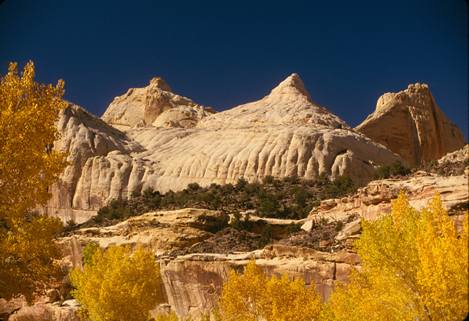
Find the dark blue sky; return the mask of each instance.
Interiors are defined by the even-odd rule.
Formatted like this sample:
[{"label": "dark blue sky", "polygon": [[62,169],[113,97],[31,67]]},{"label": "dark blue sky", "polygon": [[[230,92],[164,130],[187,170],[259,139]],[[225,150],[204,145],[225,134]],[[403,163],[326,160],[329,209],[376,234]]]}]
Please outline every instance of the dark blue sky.
[{"label": "dark blue sky", "polygon": [[154,76],[162,76],[176,93],[220,111],[263,98],[280,82],[292,73],[298,73],[315,102],[326,107],[355,128],[375,109],[377,98],[385,92],[398,92],[417,82],[428,84],[438,105],[462,130],[467,138],[468,124],[468,22],[467,5],[464,0],[326,1],[122,1],[93,0],[69,1],[57,0],[41,1],[7,0],[0,5],[0,75],[5,76],[10,61],[17,62],[21,69],[30,59],[36,64],[37,82],[54,83],[61,78],[65,80],[65,98],[100,116],[115,97],[124,94],[130,87],[145,87]]}]

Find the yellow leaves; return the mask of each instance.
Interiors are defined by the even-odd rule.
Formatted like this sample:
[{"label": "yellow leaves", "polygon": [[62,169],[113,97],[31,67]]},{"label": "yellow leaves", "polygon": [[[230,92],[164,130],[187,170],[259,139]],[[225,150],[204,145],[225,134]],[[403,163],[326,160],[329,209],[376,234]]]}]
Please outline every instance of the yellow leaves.
[{"label": "yellow leaves", "polygon": [[53,239],[53,235],[59,231],[62,224],[59,220],[42,217],[26,220],[24,215],[39,204],[44,205],[49,198],[48,187],[58,180],[58,176],[68,164],[65,159],[67,154],[46,150],[46,146],[51,146],[57,137],[57,130],[53,123],[58,119],[58,113],[65,105],[61,98],[63,94],[63,80],[55,86],[34,83],[34,66],[31,61],[25,67],[19,78],[16,63],[11,63],[8,74],[0,80],[0,221],[5,222],[9,233],[1,229],[0,234],[0,297],[9,298],[24,294],[29,301],[33,300],[34,296],[43,293],[48,283],[55,282],[61,275],[60,270],[53,260],[60,258],[61,253]]},{"label": "yellow leaves", "polygon": [[362,260],[362,271],[353,270],[351,274],[351,284],[336,287],[329,301],[329,319],[346,320],[380,320],[384,319],[405,320],[425,319],[442,320],[453,320],[462,319],[468,312],[468,233],[467,212],[464,224],[465,228],[464,233],[457,233],[453,221],[444,210],[438,193],[420,213],[411,207],[401,191],[397,200],[393,202],[391,215],[384,215],[374,222],[362,221],[363,232],[360,240],[355,243],[356,249]]},{"label": "yellow leaves", "polygon": [[219,305],[222,311],[223,320],[263,320],[274,321],[287,320],[291,321],[298,320],[316,320],[319,314],[321,307],[320,299],[313,284],[307,290],[304,283],[301,279],[295,279],[292,283],[286,274],[280,280],[274,276],[270,279],[266,276],[261,267],[256,265],[253,259],[247,266],[243,274],[238,274],[231,270],[228,282],[224,284]]},{"label": "yellow leaves", "polygon": [[44,205],[50,196],[46,189],[58,180],[58,176],[68,164],[65,159],[67,155],[53,151],[47,152],[46,146],[51,146],[58,137],[56,128],[54,124],[58,119],[58,111],[66,106],[61,99],[64,92],[63,87],[63,81],[59,81],[56,87],[50,85],[38,84],[34,81],[34,65],[31,61],[25,67],[20,78],[17,74],[16,62],[11,64],[7,75],[0,80],[0,217],[6,217],[11,219],[15,217],[23,217],[25,213],[33,208],[38,204]]},{"label": "yellow leaves", "polygon": [[14,222],[8,233],[0,228],[0,297],[4,298],[8,300],[20,294],[24,295],[28,302],[32,302],[36,296],[44,294],[46,289],[52,284],[61,280],[63,274],[60,267],[52,260],[57,260],[61,258],[62,254],[61,250],[54,241],[54,235],[59,232],[62,226],[62,222],[56,218],[48,218],[44,216],[40,216],[28,221],[22,220]]},{"label": "yellow leaves", "polygon": [[99,247],[91,258],[92,264],[85,264],[83,270],[79,267],[69,273],[72,284],[76,289],[71,294],[82,304],[92,320],[134,320],[138,321],[143,320],[149,315],[149,311],[155,307],[162,299],[160,287],[161,279],[158,266],[151,251],[145,251],[140,248],[132,256],[129,247],[111,247],[105,252]]}]

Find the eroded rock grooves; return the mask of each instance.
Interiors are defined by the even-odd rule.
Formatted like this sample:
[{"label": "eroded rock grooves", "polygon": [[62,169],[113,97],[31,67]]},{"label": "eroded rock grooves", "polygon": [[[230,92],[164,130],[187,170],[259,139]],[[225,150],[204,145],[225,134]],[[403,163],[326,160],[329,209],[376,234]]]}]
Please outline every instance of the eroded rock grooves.
[{"label": "eroded rock grooves", "polygon": [[[297,74],[293,74],[284,81],[264,99],[217,114],[171,92],[169,86],[160,79],[154,79],[147,88],[131,89],[126,95],[116,98],[101,119],[72,104],[62,112],[58,128],[62,136],[55,146],[57,150],[70,152],[69,160],[75,164],[68,168],[58,184],[52,188],[54,196],[45,209],[49,215],[60,217],[65,221],[72,219],[79,223],[83,222],[112,199],[128,198],[133,191],[141,191],[151,187],[161,192],[185,189],[189,183],[196,182],[202,185],[234,183],[241,177],[249,181],[262,180],[267,174],[279,178],[292,175],[312,179],[324,172],[332,179],[340,175],[349,176],[358,187],[370,180],[374,166],[395,161],[401,157],[351,129],[345,122],[325,108],[313,103]],[[191,116],[190,124],[183,121],[179,116],[188,112]],[[160,122],[168,121],[179,122],[179,126],[166,126]]]}]

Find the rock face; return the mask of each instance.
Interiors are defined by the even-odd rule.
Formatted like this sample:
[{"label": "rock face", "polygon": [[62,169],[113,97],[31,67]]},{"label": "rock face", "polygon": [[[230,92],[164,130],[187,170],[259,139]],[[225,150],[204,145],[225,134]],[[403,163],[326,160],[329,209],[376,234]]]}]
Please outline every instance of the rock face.
[{"label": "rock face", "polygon": [[73,267],[82,266],[82,252],[87,243],[96,243],[105,249],[111,246],[130,246],[132,250],[142,247],[150,250],[158,256],[163,284],[162,288],[165,296],[165,302],[153,311],[153,316],[169,307],[180,316],[192,316],[197,318],[200,314],[214,307],[221,293],[223,282],[227,280],[231,269],[241,272],[251,258],[255,258],[258,265],[262,266],[267,275],[281,276],[286,273],[292,278],[297,277],[303,278],[308,286],[314,281],[317,291],[327,301],[335,282],[348,282],[348,276],[345,271],[349,266],[350,260],[356,263],[360,262],[359,257],[349,249],[344,249],[334,253],[322,252],[308,248],[278,244],[267,245],[264,249],[251,252],[224,254],[189,254],[175,257],[166,255],[173,250],[189,247],[213,235],[210,230],[218,229],[226,223],[227,217],[222,212],[199,209],[185,209],[183,210],[148,213],[105,228],[86,228],[75,231],[73,236],[61,238],[57,241],[64,254],[62,266]]},{"label": "rock face", "polygon": [[[102,173],[95,173],[93,184],[84,183],[83,172],[89,159],[107,157],[108,162],[117,162],[131,153],[144,151],[143,147],[119,130],[111,126],[82,108],[69,102],[68,107],[60,111],[60,117],[57,127],[62,137],[54,143],[54,147],[57,151],[70,153],[68,159],[72,164],[66,168],[59,182],[51,187],[52,197],[46,208],[39,208],[38,210],[51,216],[60,217],[64,222],[71,220],[82,222],[88,220],[101,206],[99,194],[102,192],[99,187],[103,184],[103,176],[107,175],[104,169]],[[121,193],[120,185],[115,183],[126,173],[128,166],[122,167],[122,163],[117,163],[119,170],[114,172],[112,177],[107,177],[106,199],[119,198]],[[87,187],[91,188],[88,193],[89,198],[85,200],[77,196],[82,189]]]},{"label": "rock face", "polygon": [[125,94],[119,97],[116,97],[102,117],[103,120],[112,125],[123,128],[136,127],[147,127],[152,125],[158,127],[183,127],[187,128],[195,126],[199,120],[215,112],[211,107],[206,108],[195,103],[190,99],[174,94],[169,86],[163,79],[158,77],[151,80],[150,85],[144,88],[132,88]]},{"label": "rock face", "polygon": [[[281,83],[271,94],[260,101],[207,117],[207,110],[186,99],[171,93],[169,87],[160,79],[154,79],[148,87],[129,91],[127,95],[117,98],[110,106],[101,119],[72,104],[62,112],[58,127],[62,137],[54,146],[57,150],[70,152],[69,160],[74,163],[63,174],[59,183],[52,187],[53,197],[45,210],[48,214],[60,217],[65,221],[71,219],[79,223],[86,220],[111,199],[128,198],[133,191],[141,191],[151,187],[162,192],[185,189],[188,183],[196,182],[203,186],[214,184],[236,183],[240,177],[249,181],[262,180],[267,174],[277,178],[294,175],[311,179],[324,172],[332,179],[339,175],[348,175],[357,186],[368,182],[376,165],[393,162],[400,157],[385,148],[351,129],[339,118],[323,107],[314,104],[298,76],[294,74]],[[197,123],[197,127],[192,127],[171,116],[188,107]],[[167,127],[155,127],[162,121],[168,119]]]},{"label": "rock face", "polygon": [[366,120],[355,129],[399,155],[411,165],[417,165],[429,159],[439,158],[464,146],[466,142],[461,130],[438,108],[427,85],[418,83],[409,85],[407,89],[398,93],[387,93],[381,96],[378,100],[375,112],[368,116]]},{"label": "rock face", "polygon": [[397,198],[401,190],[404,190],[406,196],[411,206],[420,211],[424,207],[426,207],[429,200],[434,196],[437,190],[440,194],[443,208],[447,211],[449,215],[463,215],[469,201],[469,188],[467,175],[444,177],[423,172],[415,177],[403,180],[393,179],[378,180],[371,182],[365,187],[359,189],[357,193],[350,197],[346,197],[338,199],[332,199],[321,201],[320,205],[312,210],[309,217],[313,219],[330,216],[339,219],[350,214],[355,213],[366,219],[376,219],[378,213],[391,213],[391,201]]},{"label": "rock face", "polygon": [[151,250],[156,255],[165,255],[174,250],[191,246],[212,236],[212,231],[221,229],[226,223],[228,218],[223,212],[200,209],[189,209],[154,212],[131,218],[113,226],[100,228],[94,227],[81,229],[75,232],[73,236],[61,238],[59,244],[64,252],[64,264],[75,266],[81,264],[81,250],[87,243],[96,243],[105,249],[111,246],[128,246],[133,250],[142,247],[147,250]]}]

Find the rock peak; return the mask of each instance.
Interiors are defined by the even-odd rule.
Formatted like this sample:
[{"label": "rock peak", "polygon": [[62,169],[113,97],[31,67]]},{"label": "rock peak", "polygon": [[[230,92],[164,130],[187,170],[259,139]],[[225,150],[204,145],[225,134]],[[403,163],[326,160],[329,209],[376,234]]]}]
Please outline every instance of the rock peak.
[{"label": "rock peak", "polygon": [[163,91],[171,92],[172,94],[172,91],[169,85],[160,77],[156,77],[150,80],[150,85],[152,85]]},{"label": "rock peak", "polygon": [[271,94],[300,94],[306,96],[310,99],[310,95],[309,94],[306,90],[302,81],[298,75],[299,74],[293,73],[292,75],[288,77],[283,81],[275,88],[272,90]]}]

